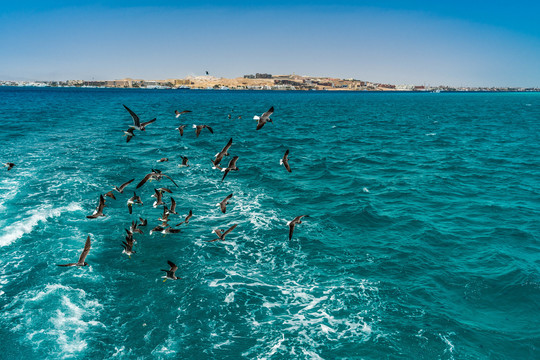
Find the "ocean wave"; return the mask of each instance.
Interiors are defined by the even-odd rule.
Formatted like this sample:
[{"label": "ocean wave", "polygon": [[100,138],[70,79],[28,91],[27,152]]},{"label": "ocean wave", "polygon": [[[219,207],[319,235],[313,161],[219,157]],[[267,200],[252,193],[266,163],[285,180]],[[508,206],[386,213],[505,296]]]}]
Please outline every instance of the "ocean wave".
[{"label": "ocean wave", "polygon": [[93,328],[103,328],[103,324],[96,320],[103,307],[97,300],[90,298],[84,290],[59,284],[48,284],[38,289],[18,294],[6,308],[5,317],[14,321],[16,325],[11,328],[10,332],[25,334],[21,341],[33,344],[34,350],[42,349],[58,358],[69,358],[82,353],[89,345],[85,334]]},{"label": "ocean wave", "polygon": [[83,210],[78,203],[72,203],[64,207],[54,208],[51,206],[46,206],[30,211],[25,214],[26,218],[13,223],[7,226],[3,230],[4,234],[0,235],[0,247],[8,246],[24,235],[30,233],[40,222],[45,221],[50,218],[60,216],[62,213]]}]

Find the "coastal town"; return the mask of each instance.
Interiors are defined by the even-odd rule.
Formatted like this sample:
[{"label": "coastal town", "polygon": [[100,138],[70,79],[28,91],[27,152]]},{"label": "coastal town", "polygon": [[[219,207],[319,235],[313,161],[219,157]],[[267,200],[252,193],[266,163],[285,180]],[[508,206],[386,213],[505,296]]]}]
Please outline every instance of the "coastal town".
[{"label": "coastal town", "polygon": [[326,77],[303,76],[294,74],[290,75],[274,75],[266,73],[247,74],[233,79],[211,76],[213,75],[193,76],[188,76],[184,78],[173,78],[161,80],[150,80],[126,78],[117,80],[77,80],[55,81],[0,81],[0,86],[64,87],[99,88],[135,88],[158,89],[182,89],[187,90],[194,89],[217,90],[305,90],[342,91],[400,91],[423,92],[472,92],[476,91],[505,92],[515,92],[540,91],[540,88],[508,87],[461,87],[401,84],[401,85],[378,83],[350,78],[345,79]]}]

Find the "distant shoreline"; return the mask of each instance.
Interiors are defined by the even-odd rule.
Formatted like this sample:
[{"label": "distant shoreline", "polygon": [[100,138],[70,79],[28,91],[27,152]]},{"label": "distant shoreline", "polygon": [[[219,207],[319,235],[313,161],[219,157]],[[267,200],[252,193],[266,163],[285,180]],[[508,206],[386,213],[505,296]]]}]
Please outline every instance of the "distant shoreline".
[{"label": "distant shoreline", "polygon": [[161,88],[137,88],[105,87],[75,86],[66,86],[18,85],[0,85],[0,88],[25,89],[68,89],[91,90],[107,90],[156,91],[163,91],[165,90],[179,92],[212,92],[221,91],[248,92],[252,91],[257,92],[294,92],[317,93],[356,93],[403,94],[423,94],[446,93],[536,93],[540,92],[540,88],[524,89],[497,89],[491,90],[487,89],[449,90],[431,91],[423,90],[394,90],[390,91],[376,90],[362,90],[334,89],[330,90],[326,89],[316,89],[310,90],[298,89],[300,90],[292,89],[201,89],[197,88],[193,89]]},{"label": "distant shoreline", "polygon": [[457,87],[442,85],[437,86],[404,84],[400,85],[379,83],[350,78],[346,79],[327,77],[302,76],[298,75],[275,75],[263,73],[258,73],[254,75],[246,75],[232,79],[215,77],[210,75],[198,76],[190,76],[181,79],[175,78],[160,80],[150,80],[126,78],[117,80],[77,80],[55,81],[0,81],[0,86],[35,87],[67,87],[90,88],[133,88],[154,89],[159,90],[164,89],[197,90],[262,90],[285,91],[342,91],[365,92],[498,92],[540,92],[540,87],[467,87],[463,86]]}]

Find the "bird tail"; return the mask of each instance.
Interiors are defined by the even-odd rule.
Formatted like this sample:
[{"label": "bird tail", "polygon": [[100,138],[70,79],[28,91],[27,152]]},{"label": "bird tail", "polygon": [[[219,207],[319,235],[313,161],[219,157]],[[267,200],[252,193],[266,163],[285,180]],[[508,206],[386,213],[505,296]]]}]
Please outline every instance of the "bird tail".
[{"label": "bird tail", "polygon": [[192,128],[196,128],[198,127],[194,124],[193,123]]},{"label": "bird tail", "polygon": [[255,116],[254,115],[253,120],[258,120],[261,118],[259,116]]},{"label": "bird tail", "polygon": [[283,165],[283,159],[280,159],[280,165]]}]

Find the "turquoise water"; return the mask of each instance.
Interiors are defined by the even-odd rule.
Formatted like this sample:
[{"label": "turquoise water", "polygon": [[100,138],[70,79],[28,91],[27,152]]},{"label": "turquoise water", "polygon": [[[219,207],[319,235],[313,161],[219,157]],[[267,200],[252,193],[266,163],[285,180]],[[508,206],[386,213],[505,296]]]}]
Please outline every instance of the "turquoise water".
[{"label": "turquoise water", "polygon": [[[0,170],[0,358],[134,358],[403,359],[534,359],[540,354],[540,94],[452,94],[200,91],[0,88],[0,161],[17,163],[11,171]],[[194,216],[178,235],[147,234],[163,211],[152,207],[154,187],[171,187],[179,215],[171,215],[173,225],[192,208]],[[138,182],[153,168],[161,169],[179,184],[179,189],[167,180],[145,184],[138,192],[145,204],[129,215],[126,202]],[[222,173],[212,169],[210,161],[232,136],[231,156],[238,155],[238,172],[230,172],[222,184]],[[139,216],[149,219],[130,259],[122,252],[123,230]],[[107,199],[106,218],[87,219],[97,205],[98,196],[132,178],[136,179],[117,200]],[[123,134],[132,120],[121,104],[126,104],[144,120],[158,119],[126,144]],[[84,268],[60,268],[56,264],[76,261],[89,234],[93,243]],[[252,117],[265,111],[274,105],[273,123],[256,132]],[[167,259],[177,263],[179,280],[161,281]],[[236,225],[225,241],[210,243],[213,229]],[[287,222],[302,214],[309,214],[289,242]],[[215,205],[232,191],[233,197],[225,215]],[[286,149],[290,149],[291,174],[278,164]],[[196,138],[192,124],[208,124],[214,129]],[[179,168],[181,154],[191,159],[189,168]],[[175,120],[174,109],[194,111]],[[183,137],[173,128],[188,123]],[[165,156],[170,162],[155,162]]]}]

